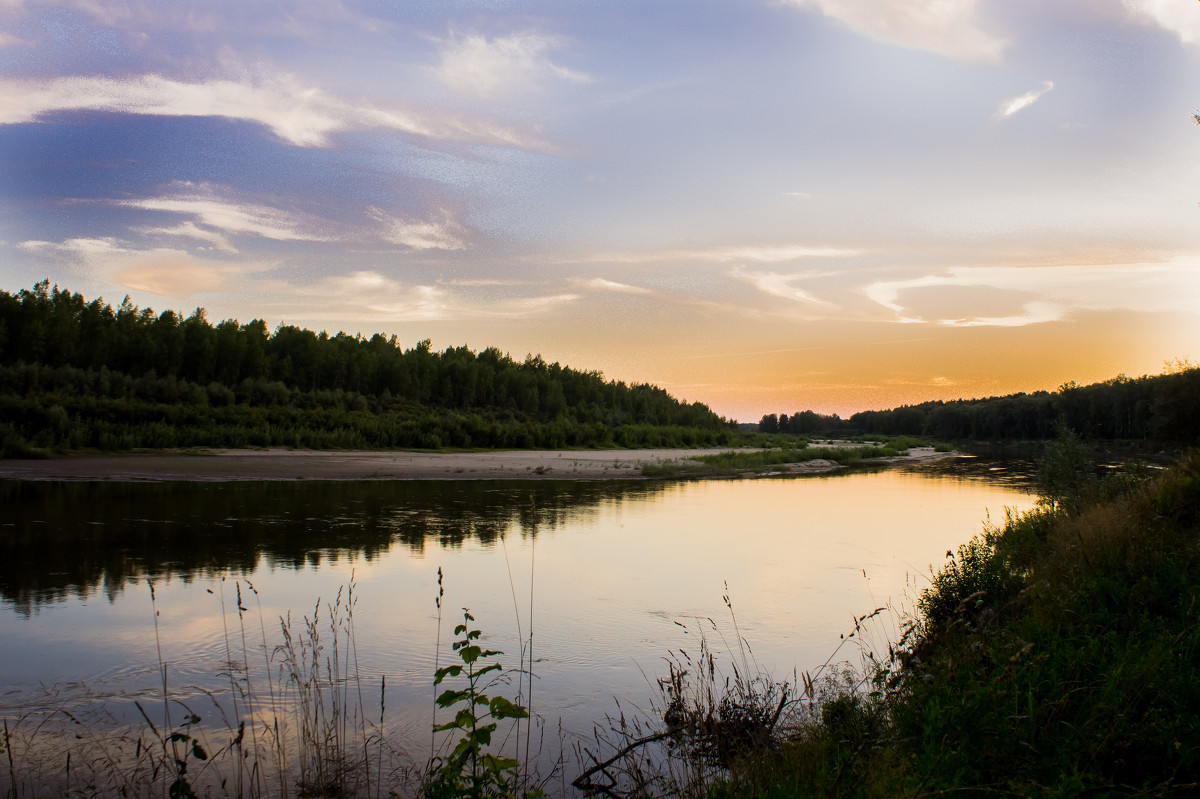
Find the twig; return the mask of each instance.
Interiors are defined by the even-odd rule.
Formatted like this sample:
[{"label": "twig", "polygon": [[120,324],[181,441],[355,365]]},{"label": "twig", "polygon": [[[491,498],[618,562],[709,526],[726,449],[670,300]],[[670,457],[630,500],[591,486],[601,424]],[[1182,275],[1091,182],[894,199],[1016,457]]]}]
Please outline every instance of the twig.
[{"label": "twig", "polygon": [[[599,791],[611,797],[619,797],[611,790],[617,783],[607,772],[608,768],[631,752],[643,746],[669,737],[675,734],[675,730],[668,730],[651,735],[636,739],[603,762],[598,762],[593,766],[585,771],[572,781],[571,785],[577,789],[587,791],[592,790]],[[601,771],[612,781],[606,786],[592,782],[590,778]]]}]

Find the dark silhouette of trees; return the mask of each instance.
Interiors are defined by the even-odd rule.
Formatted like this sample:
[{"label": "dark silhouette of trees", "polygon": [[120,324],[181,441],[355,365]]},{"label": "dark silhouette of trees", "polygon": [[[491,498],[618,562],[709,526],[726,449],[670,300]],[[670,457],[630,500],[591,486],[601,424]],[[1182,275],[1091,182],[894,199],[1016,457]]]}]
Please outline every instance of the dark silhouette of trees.
[{"label": "dark silhouette of trees", "polygon": [[492,347],[477,353],[463,345],[435,353],[428,338],[405,351],[395,337],[332,335],[282,324],[271,334],[263,320],[209,322],[201,307],[185,318],[170,310],[157,314],[124,300],[116,309],[42,281],[29,290],[0,294],[0,435],[10,450],[24,443],[37,447],[183,446],[190,444],[285,444],[346,447],[441,446],[624,446],[728,443],[735,427],[704,405],[679,401],[657,386],[606,380],[600,372],[575,370],[530,354],[521,363]]},{"label": "dark silhouette of trees", "polygon": [[1058,422],[1090,440],[1141,441],[1187,446],[1200,444],[1200,368],[1186,363],[1173,365],[1164,375],[1131,378],[1124,374],[1103,382],[1084,386],[1071,381],[1052,392],[1043,391],[977,399],[929,402],[886,410],[873,410],[856,413],[846,420],[805,411],[786,416],[765,415],[759,425],[760,431],[801,435],[824,434],[858,434],[903,435],[952,440],[1046,440],[1054,437]]}]

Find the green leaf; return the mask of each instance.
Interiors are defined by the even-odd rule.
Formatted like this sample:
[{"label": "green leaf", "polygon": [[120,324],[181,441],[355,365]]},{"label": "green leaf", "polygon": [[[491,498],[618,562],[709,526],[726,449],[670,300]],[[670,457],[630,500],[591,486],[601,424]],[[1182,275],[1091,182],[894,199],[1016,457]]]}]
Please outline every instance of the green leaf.
[{"label": "green leaf", "polygon": [[207,754],[198,741],[194,739],[192,741],[192,755],[197,759],[205,762],[208,758]]},{"label": "green leaf", "polygon": [[440,684],[446,676],[457,676],[461,674],[464,669],[460,666],[455,665],[437,669],[435,672],[435,685]]},{"label": "green leaf", "polygon": [[491,664],[474,673],[476,677],[478,677],[491,671],[497,671],[502,668],[500,664]]},{"label": "green leaf", "polygon": [[512,758],[500,757],[489,754],[484,756],[485,767],[492,771],[498,773],[504,770],[513,769],[519,767],[519,760]]},{"label": "green leaf", "polygon": [[466,691],[448,689],[438,696],[436,700],[438,706],[444,708],[449,707],[468,697]]},{"label": "green leaf", "polygon": [[494,723],[483,726],[479,727],[474,731],[474,737],[480,745],[487,746],[491,744],[492,734],[498,726]]},{"label": "green leaf", "polygon": [[514,718],[529,718],[528,711],[523,707],[512,702],[504,697],[494,697],[490,703],[490,711],[492,716],[497,719]]},{"label": "green leaf", "polygon": [[459,654],[464,663],[470,664],[475,662],[479,657],[483,650],[478,646],[474,645],[465,646],[460,650]]}]

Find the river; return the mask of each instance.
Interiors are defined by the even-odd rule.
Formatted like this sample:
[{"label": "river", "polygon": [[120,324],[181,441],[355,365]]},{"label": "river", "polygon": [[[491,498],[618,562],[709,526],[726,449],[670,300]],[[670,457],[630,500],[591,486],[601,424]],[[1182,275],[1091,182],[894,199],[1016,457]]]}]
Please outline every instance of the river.
[{"label": "river", "polygon": [[[385,730],[393,764],[422,763],[429,754],[435,666],[452,663],[451,634],[466,607],[513,681],[495,691],[529,703],[539,721],[533,759],[546,763],[584,741],[607,715],[650,713],[669,659],[694,658],[702,636],[722,669],[742,662],[780,682],[824,664],[861,616],[888,605],[836,658],[853,662],[898,636],[899,619],[948,553],[1010,509],[1033,505],[1029,483],[1007,467],[967,460],[920,467],[793,478],[701,481],[86,483],[0,481],[0,539],[0,712],[25,750],[26,766],[4,777],[31,795],[71,741],[84,741],[94,755],[99,740],[147,726],[143,711],[160,727],[174,705],[174,727],[188,707],[210,747],[218,748],[248,711],[266,718],[266,695],[277,692],[274,708],[302,700],[282,696],[281,618],[291,617],[297,639],[308,616],[323,637],[322,669],[334,653],[364,730]],[[163,665],[174,704],[163,709]],[[520,677],[532,646],[532,679]]]}]

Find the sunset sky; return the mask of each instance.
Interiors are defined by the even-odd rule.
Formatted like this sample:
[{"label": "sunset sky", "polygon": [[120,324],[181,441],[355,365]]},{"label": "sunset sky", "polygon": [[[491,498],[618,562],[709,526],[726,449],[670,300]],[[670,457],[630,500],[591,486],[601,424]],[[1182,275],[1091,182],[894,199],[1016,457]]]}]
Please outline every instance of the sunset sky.
[{"label": "sunset sky", "polygon": [[45,278],[88,296],[183,312],[204,306],[210,320],[258,318],[336,332],[396,334],[406,347],[430,337],[435,348],[496,346],[521,360],[528,353],[628,382],[651,382],[741,421],[804,409],[843,414],[925,400],[992,395],[1162,371],[1164,361],[1200,357],[1200,132],[1190,115],[1200,104],[1200,3],[1193,0],[495,0],[229,1],[0,0],[0,288],[13,292]]}]

